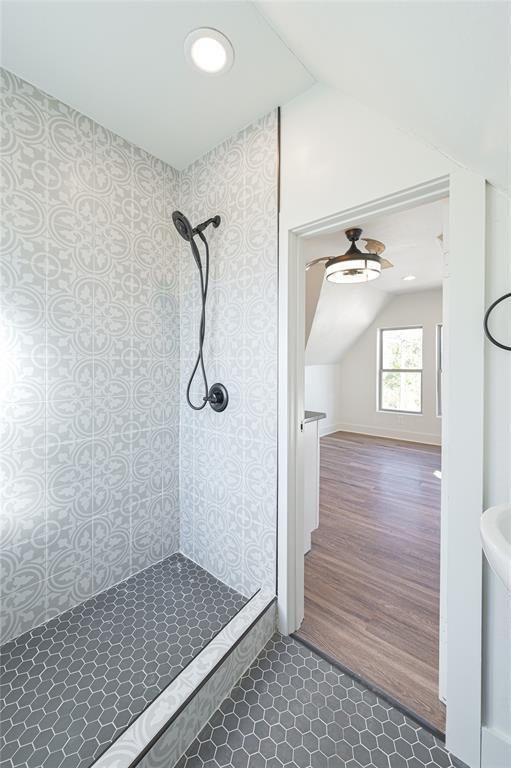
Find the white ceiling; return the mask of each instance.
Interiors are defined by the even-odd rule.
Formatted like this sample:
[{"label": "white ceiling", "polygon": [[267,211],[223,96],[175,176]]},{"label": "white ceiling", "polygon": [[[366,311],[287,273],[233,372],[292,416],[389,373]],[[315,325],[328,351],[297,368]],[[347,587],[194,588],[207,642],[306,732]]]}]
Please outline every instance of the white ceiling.
[{"label": "white ceiling", "polygon": [[338,363],[346,352],[363,332],[372,323],[392,296],[374,286],[365,284],[346,285],[342,286],[324,281],[306,346],[305,365],[333,364]]},{"label": "white ceiling", "polygon": [[[183,168],[229,136],[277,106],[289,100],[312,84],[313,80],[293,54],[279,38],[257,8],[250,2],[142,2],[78,0],[32,2],[4,0],[2,4],[2,31],[1,62],[6,68],[177,168]],[[235,65],[223,76],[205,76],[186,63],[183,51],[183,41],[190,31],[201,26],[217,27],[228,36],[235,50]]]},{"label": "white ceiling", "polygon": [[[396,213],[373,217],[367,220],[358,220],[352,224],[363,229],[362,236],[382,241],[387,246],[383,256],[393,263],[394,267],[382,271],[380,278],[362,287],[368,290],[374,288],[389,293],[423,290],[440,286],[442,281],[442,250],[437,238],[443,231],[443,222],[448,203],[446,199],[431,203]],[[308,238],[304,242],[304,262],[324,256],[336,256],[346,252],[349,246],[343,228],[339,231]],[[401,279],[408,274],[416,275],[416,280],[408,282]],[[344,290],[347,286],[333,285],[339,292]],[[365,244],[361,241],[358,246],[364,251]],[[317,268],[324,270],[324,265]]]},{"label": "white ceiling", "polygon": [[344,2],[260,0],[259,5],[276,30],[317,80],[335,87],[391,119],[400,128],[413,134],[502,188],[509,189],[511,176],[510,145],[510,76],[510,3],[489,1],[427,2]]},{"label": "white ceiling", "polygon": [[[443,257],[437,238],[442,232],[448,203],[446,199],[397,213],[373,217],[365,221],[358,220],[352,224],[363,228],[363,235],[386,243],[385,255],[395,266],[382,272],[381,277],[369,283],[350,285],[337,284],[324,280],[319,295],[306,347],[306,365],[339,363],[345,353],[373,321],[394,295],[404,292],[415,292],[440,287],[442,283]],[[345,252],[349,246],[343,230],[325,235],[312,237],[305,240],[303,250],[304,263],[315,258],[338,255]],[[306,285],[307,298],[311,292],[311,303],[317,296],[315,275],[310,274],[314,270],[324,272],[324,265],[317,265],[307,272]],[[406,274],[415,274],[416,280],[408,282],[401,280]]]},{"label": "white ceiling", "polygon": [[[503,188],[510,187],[510,2],[461,0],[457,2],[318,0],[223,0],[166,0],[158,3],[153,0],[2,0],[2,65],[180,169],[278,104],[283,104],[308,88],[316,80],[337,88],[393,121],[397,125]],[[215,26],[229,36],[235,48],[235,66],[223,76],[207,77],[192,69],[184,60],[183,41],[189,31],[199,26]]]}]

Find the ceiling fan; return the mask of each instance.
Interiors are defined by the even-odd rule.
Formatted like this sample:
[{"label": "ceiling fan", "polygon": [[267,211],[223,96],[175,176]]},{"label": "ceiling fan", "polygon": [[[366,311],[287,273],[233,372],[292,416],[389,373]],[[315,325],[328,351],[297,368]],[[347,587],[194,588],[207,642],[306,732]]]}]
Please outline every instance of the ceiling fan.
[{"label": "ceiling fan", "polygon": [[394,266],[390,261],[381,257],[385,249],[385,245],[380,241],[369,238],[362,238],[365,244],[366,251],[361,251],[355,243],[361,238],[362,228],[351,228],[344,231],[351,244],[346,253],[335,257],[322,257],[311,261],[306,264],[306,270],[318,263],[325,262],[325,270],[327,280],[338,283],[349,283],[366,282],[378,278],[382,269],[390,268]]}]

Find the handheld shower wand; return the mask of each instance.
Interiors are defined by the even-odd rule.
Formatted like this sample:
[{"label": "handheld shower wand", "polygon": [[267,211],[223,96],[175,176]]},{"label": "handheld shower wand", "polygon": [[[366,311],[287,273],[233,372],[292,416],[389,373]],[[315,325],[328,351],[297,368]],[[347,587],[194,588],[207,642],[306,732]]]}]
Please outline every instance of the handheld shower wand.
[{"label": "handheld shower wand", "polygon": [[[199,272],[201,296],[201,316],[199,330],[199,347],[197,357],[187,386],[186,395],[187,401],[190,407],[195,410],[202,410],[208,402],[213,409],[218,412],[224,411],[228,403],[228,392],[223,384],[215,383],[209,389],[203,356],[203,348],[206,326],[206,306],[209,278],[209,245],[203,232],[210,224],[216,229],[220,223],[220,215],[210,218],[193,229],[188,219],[179,211],[173,211],[172,218],[176,229],[183,239],[190,243],[192,253]],[[204,397],[201,405],[194,405],[190,398],[190,391],[193,380],[199,367],[201,371],[204,384]],[[205,247],[205,267],[203,265],[199,249],[194,239],[197,234]]]}]

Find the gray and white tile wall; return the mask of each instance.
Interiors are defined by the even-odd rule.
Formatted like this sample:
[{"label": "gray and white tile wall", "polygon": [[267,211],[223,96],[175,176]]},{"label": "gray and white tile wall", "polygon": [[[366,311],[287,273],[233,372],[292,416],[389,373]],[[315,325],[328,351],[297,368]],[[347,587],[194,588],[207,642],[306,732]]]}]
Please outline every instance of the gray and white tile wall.
[{"label": "gray and white tile wall", "polygon": [[[225,142],[181,173],[5,70],[1,70],[0,159],[2,233],[0,241],[0,566],[1,640],[14,637],[179,549],[230,586],[248,595],[260,586],[275,588],[277,437],[277,114],[272,113]],[[209,231],[212,263],[205,356],[210,382],[223,381],[229,389],[229,408],[220,415],[208,408],[198,414],[187,407],[184,394],[197,346],[199,309],[198,276],[191,254],[170,223],[172,210],[179,207],[194,223],[219,212],[223,225]]]},{"label": "gray and white tile wall", "polygon": [[168,166],[3,69],[1,73],[1,137],[0,156],[2,235],[0,245],[0,526],[1,638],[13,637],[174,552],[179,544],[178,492],[179,392],[179,269],[177,236],[167,224],[179,194],[179,174]]},{"label": "gray and white tile wall", "polygon": [[[277,113],[273,112],[211,151],[183,172],[181,182],[181,208],[195,223],[219,213],[223,221],[217,230],[208,229],[212,255],[205,355],[210,384],[221,380],[229,390],[229,407],[221,414],[208,408],[196,414],[185,404],[185,390],[196,352],[199,322],[198,274],[185,242],[181,259],[181,409],[180,460],[181,550],[230,586],[248,595],[260,586],[275,589],[277,458],[277,195]],[[192,391],[198,404],[203,392],[199,376]]]}]

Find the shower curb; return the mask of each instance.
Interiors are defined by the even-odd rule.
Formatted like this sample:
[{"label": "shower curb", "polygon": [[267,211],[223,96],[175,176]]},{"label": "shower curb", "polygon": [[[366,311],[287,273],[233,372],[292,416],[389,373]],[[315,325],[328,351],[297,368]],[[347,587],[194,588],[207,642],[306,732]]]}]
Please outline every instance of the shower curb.
[{"label": "shower curb", "polygon": [[267,591],[259,591],[249,601],[132,724],[93,764],[94,768],[168,768],[178,760],[274,632],[275,624],[275,596]]}]

